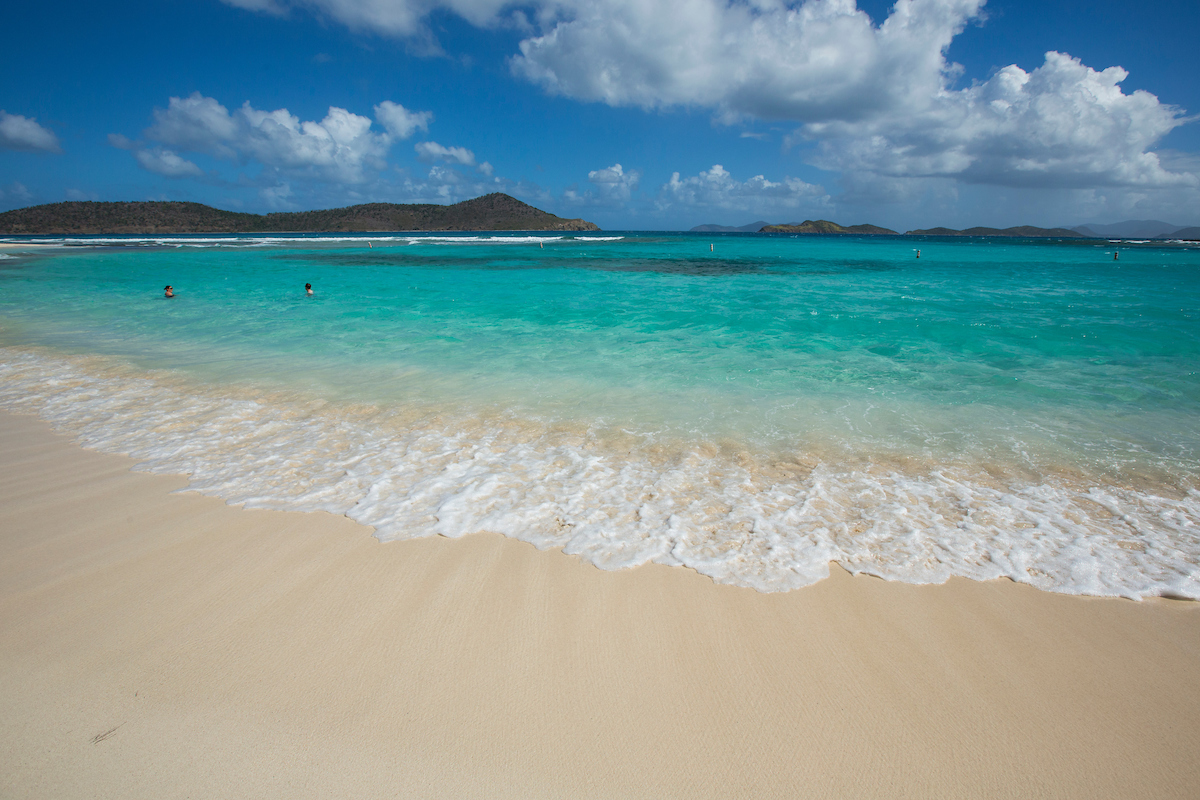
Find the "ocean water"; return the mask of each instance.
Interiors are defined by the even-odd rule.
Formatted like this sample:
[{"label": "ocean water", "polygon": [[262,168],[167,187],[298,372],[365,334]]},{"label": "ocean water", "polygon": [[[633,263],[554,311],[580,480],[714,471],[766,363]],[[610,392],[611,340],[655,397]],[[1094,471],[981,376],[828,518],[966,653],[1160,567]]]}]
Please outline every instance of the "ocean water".
[{"label": "ocean water", "polygon": [[370,525],[381,540],[490,531],[572,553],[609,570],[654,561],[689,567],[722,582],[773,592],[805,586],[828,576],[828,562],[888,579],[920,583],[1005,577],[1051,591],[1100,595],[1200,597],[1200,249],[1181,245],[1116,245],[1106,242],[609,233],[525,235],[45,238],[52,246],[0,259],[0,408],[37,413],[90,448],[132,455],[147,471],[188,474],[191,489],[251,507],[332,511]]}]

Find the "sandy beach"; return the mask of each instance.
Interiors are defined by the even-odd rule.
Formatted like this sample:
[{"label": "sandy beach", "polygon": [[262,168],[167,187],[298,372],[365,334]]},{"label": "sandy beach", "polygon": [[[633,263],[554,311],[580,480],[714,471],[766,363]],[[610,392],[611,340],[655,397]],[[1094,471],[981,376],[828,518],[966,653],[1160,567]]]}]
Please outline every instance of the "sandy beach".
[{"label": "sandy beach", "polygon": [[609,573],[568,556],[491,534],[379,544],[364,526],[327,514],[243,510],[181,489],[185,478],[131,473],[132,460],[83,450],[36,418],[0,413],[0,704],[0,795],[11,798],[340,797],[686,798],[845,797],[1194,797],[1200,778],[1200,605],[1186,601],[1097,599],[1048,594],[1006,581],[915,586],[850,575],[835,567],[831,579],[805,589],[772,595],[721,585],[690,571],[656,565]]}]

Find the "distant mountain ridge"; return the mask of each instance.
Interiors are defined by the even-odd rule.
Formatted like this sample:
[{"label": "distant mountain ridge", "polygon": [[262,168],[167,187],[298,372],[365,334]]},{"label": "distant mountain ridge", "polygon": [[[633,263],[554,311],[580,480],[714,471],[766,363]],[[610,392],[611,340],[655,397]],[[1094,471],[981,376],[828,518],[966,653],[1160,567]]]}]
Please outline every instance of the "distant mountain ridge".
[{"label": "distant mountain ridge", "polygon": [[943,236],[969,236],[992,237],[1033,238],[1096,238],[1075,230],[1063,228],[1054,228],[1048,229],[1032,226],[1016,226],[1004,229],[998,229],[986,227],[975,227],[963,230],[958,230],[941,227],[927,229],[909,230],[906,235]]},{"label": "distant mountain ridge", "polygon": [[[784,233],[814,235],[901,235],[896,231],[879,226],[867,224],[845,226],[826,220],[806,220],[798,223],[776,224],[753,223],[749,225],[737,227],[708,224],[692,228],[692,232],[741,232]],[[1098,235],[1065,228],[1043,228],[1032,226],[1017,226],[1004,229],[977,227],[961,230],[941,227],[906,231],[906,235],[941,236],[981,236],[1027,238],[1081,238],[1094,237]]]},{"label": "distant mountain ridge", "polygon": [[1200,239],[1200,227],[1196,226],[1183,227],[1160,220],[1128,220],[1116,223],[1108,224],[1091,223],[1074,227],[1071,229],[1089,235],[1104,238],[1167,239]]},{"label": "distant mountain ridge", "polygon": [[29,207],[0,213],[0,234],[98,234],[331,232],[540,230],[545,231],[596,231],[600,228],[587,220],[559,218],[500,192],[450,205],[371,203],[335,209],[295,212],[279,212],[263,215],[226,211],[197,203],[162,201],[107,202],[73,201]]},{"label": "distant mountain ridge", "polygon": [[764,227],[771,223],[761,220],[741,226],[728,226],[716,224],[703,224],[692,228],[689,232],[758,232]]},{"label": "distant mountain ridge", "polygon": [[1181,226],[1159,220],[1129,220],[1121,222],[1108,224],[1100,224],[1092,223],[1074,226],[1070,229],[1087,234],[1104,238],[1152,238],[1178,230]]}]

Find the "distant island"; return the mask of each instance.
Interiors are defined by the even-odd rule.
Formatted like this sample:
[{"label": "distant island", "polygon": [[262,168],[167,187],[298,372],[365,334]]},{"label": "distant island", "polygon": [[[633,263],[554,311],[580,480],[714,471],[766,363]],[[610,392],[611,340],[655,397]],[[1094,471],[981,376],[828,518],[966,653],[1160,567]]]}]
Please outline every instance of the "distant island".
[{"label": "distant island", "polygon": [[371,203],[336,209],[296,212],[278,212],[264,215],[226,211],[198,203],[162,201],[106,202],[75,201],[35,206],[0,213],[0,234],[119,234],[320,232],[449,231],[596,231],[600,228],[587,220],[559,218],[500,192],[450,205]]},{"label": "distant island", "polygon": [[1195,240],[1200,239],[1200,226],[1184,226],[1159,220],[1127,220],[1121,222],[1106,224],[1091,223],[1072,227],[1072,229],[1094,237],[1118,239],[1164,239]]},{"label": "distant island", "polygon": [[1004,237],[1021,238],[1097,238],[1075,230],[1063,228],[1054,228],[1048,229],[1031,226],[1017,226],[1004,229],[998,229],[986,227],[975,227],[963,230],[957,230],[941,227],[908,231],[906,235],[943,236]]},{"label": "distant island", "polygon": [[715,224],[705,224],[694,227],[689,231],[693,232],[759,232],[763,228],[770,225],[768,222],[760,220],[743,226],[730,226]]},{"label": "distant island", "polygon": [[866,224],[844,226],[825,220],[807,220],[801,223],[797,223],[774,225],[767,225],[759,230],[764,233],[831,234],[876,235],[897,235],[896,231],[882,227]]},{"label": "distant island", "polygon": [[[710,223],[693,227],[691,232],[739,232],[782,233],[816,235],[901,235],[896,231],[882,227],[868,224],[845,226],[826,220],[806,220],[800,223],[772,224],[760,221],[741,226],[728,226]],[[1041,238],[1103,238],[1102,234],[1083,226],[1074,229],[1062,228],[1044,228],[1032,226],[1017,226],[1003,229],[977,227],[961,230],[939,227],[906,231],[903,235],[924,236]],[[1186,228],[1156,238],[1187,238],[1199,230],[1195,228]],[[1165,227],[1172,227],[1162,222]]]},{"label": "distant island", "polygon": [[826,220],[807,220],[801,223],[773,224],[761,220],[742,226],[728,226],[716,224],[705,224],[691,228],[690,232],[750,232],[773,233],[824,234],[881,235],[899,235],[896,231],[877,226],[864,224],[846,227]]}]

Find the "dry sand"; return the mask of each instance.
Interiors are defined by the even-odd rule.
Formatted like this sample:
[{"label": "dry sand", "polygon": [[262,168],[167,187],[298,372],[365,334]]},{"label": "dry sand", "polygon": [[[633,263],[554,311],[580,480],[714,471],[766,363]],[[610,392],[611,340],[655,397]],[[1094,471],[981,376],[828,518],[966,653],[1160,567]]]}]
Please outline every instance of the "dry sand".
[{"label": "dry sand", "polygon": [[1059,596],[1004,582],[912,586],[845,574],[803,590],[773,596],[720,585],[690,571],[654,565],[615,573],[493,534],[380,544],[355,522],[324,514],[247,511],[179,490],[184,478],[131,473],[131,460],[81,450],[34,418],[0,413],[0,795],[7,798],[279,798],[470,797],[482,798],[1197,797],[1200,784],[1200,604],[1166,600],[1144,602]]}]

